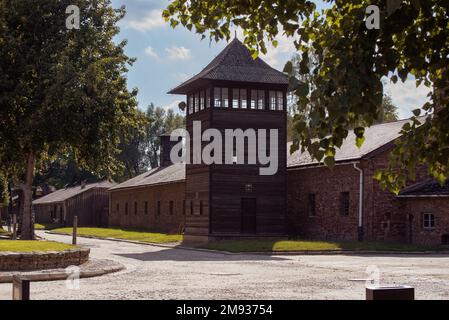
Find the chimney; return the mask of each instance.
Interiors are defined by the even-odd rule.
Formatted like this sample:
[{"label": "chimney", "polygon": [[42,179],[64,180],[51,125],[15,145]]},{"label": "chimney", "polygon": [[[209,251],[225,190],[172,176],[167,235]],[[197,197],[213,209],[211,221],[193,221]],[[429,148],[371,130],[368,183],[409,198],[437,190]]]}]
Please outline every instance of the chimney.
[{"label": "chimney", "polygon": [[181,136],[178,141],[170,141],[170,134],[164,134],[160,136],[160,166],[168,166],[173,164],[170,158],[170,154],[173,147],[174,146],[180,141],[181,141]]}]

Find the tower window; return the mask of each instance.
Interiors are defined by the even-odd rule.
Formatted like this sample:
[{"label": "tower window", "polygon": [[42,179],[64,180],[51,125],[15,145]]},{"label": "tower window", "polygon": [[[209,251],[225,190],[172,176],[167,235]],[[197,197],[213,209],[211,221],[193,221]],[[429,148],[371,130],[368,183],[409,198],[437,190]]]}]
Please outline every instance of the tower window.
[{"label": "tower window", "polygon": [[199,93],[195,93],[194,99],[195,97],[194,106],[194,111],[197,112],[199,111],[199,104],[200,106],[199,99]]},{"label": "tower window", "polygon": [[116,211],[118,214],[120,207],[119,203],[118,202],[116,205]]},{"label": "tower window", "polygon": [[203,215],[203,202],[204,201],[200,200],[200,215]]},{"label": "tower window", "polygon": [[183,206],[182,211],[183,209],[183,215],[186,215],[186,200],[183,200]]},{"label": "tower window", "polygon": [[209,108],[210,106],[210,91],[208,88],[205,93],[205,108]]},{"label": "tower window", "polygon": [[239,108],[239,89],[233,89],[232,92],[232,108]]},{"label": "tower window", "polygon": [[148,215],[148,203],[149,202],[145,201],[144,206],[144,211],[145,215]]},{"label": "tower window", "polygon": [[214,107],[221,107],[221,88],[214,88]]},{"label": "tower window", "polygon": [[281,91],[277,91],[277,110],[283,110],[284,100],[283,96],[283,92]]},{"label": "tower window", "polygon": [[205,97],[205,93],[206,92],[202,91],[200,93],[200,110],[204,110],[204,108],[205,100],[204,102]]},{"label": "tower window", "polygon": [[134,214],[137,215],[138,211],[137,202],[134,202]]},{"label": "tower window", "polygon": [[125,215],[128,215],[128,203],[125,203]]},{"label": "tower window", "polygon": [[261,110],[265,109],[265,91],[263,90],[258,90],[258,98],[257,107],[260,111]]},{"label": "tower window", "polygon": [[194,111],[194,104],[193,95],[189,95],[188,100],[188,114],[192,114]]},{"label": "tower window", "polygon": [[240,107],[246,109],[247,107],[247,90],[245,89],[240,89]]},{"label": "tower window", "polygon": [[194,213],[194,202],[195,201],[191,200],[190,205],[190,214],[193,215]]},{"label": "tower window", "polygon": [[276,110],[276,92],[274,91],[269,91],[269,104],[270,102],[269,109],[272,110]]},{"label": "tower window", "polygon": [[251,94],[250,107],[252,109],[256,109],[257,105],[257,90],[251,90]]},{"label": "tower window", "polygon": [[227,108],[229,106],[228,101],[229,101],[228,94],[228,88],[221,88],[221,95],[222,103],[222,107]]}]

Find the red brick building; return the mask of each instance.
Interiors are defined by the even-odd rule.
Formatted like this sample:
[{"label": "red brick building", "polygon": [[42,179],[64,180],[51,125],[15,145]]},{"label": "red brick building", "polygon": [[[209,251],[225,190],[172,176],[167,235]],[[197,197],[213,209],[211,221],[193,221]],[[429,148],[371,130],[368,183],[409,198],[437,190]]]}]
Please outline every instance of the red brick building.
[{"label": "red brick building", "polygon": [[[341,148],[337,150],[335,158],[336,164],[333,171],[312,160],[307,152],[302,153],[298,151],[288,157],[288,219],[294,227],[290,232],[295,232],[299,237],[304,238],[330,240],[363,240],[403,242],[407,241],[406,234],[406,217],[401,208],[399,199],[388,191],[382,190],[374,177],[375,171],[386,167],[389,153],[393,148],[395,139],[400,137],[399,133],[406,120],[377,125],[367,128],[365,133],[366,141],[360,149],[355,146],[355,134],[350,133]],[[418,173],[418,179],[425,178],[425,169]]]},{"label": "red brick building", "polygon": [[405,233],[407,242],[431,245],[436,245],[440,244],[449,245],[449,180],[442,186],[437,182],[433,180],[424,180],[408,187],[401,191],[399,198],[402,212],[406,221]]}]

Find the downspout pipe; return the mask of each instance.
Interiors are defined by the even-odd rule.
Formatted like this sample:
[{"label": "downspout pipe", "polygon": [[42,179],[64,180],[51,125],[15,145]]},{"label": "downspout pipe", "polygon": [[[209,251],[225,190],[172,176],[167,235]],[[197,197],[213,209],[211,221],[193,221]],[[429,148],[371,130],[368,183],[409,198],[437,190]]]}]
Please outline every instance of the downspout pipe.
[{"label": "downspout pipe", "polygon": [[363,231],[363,212],[364,192],[364,180],[363,169],[357,166],[357,162],[353,164],[355,171],[356,169],[359,173],[359,197],[358,218],[358,241],[363,241],[364,236]]}]

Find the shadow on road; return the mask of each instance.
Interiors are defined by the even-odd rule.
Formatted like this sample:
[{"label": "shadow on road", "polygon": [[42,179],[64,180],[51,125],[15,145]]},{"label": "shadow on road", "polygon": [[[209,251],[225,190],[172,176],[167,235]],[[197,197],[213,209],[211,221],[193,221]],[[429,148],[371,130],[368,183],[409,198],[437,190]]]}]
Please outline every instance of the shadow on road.
[{"label": "shadow on road", "polygon": [[275,257],[267,255],[245,254],[229,254],[209,252],[180,249],[166,249],[154,252],[153,252],[122,254],[115,254],[115,255],[127,258],[143,261],[277,261],[288,260],[281,257]]}]

